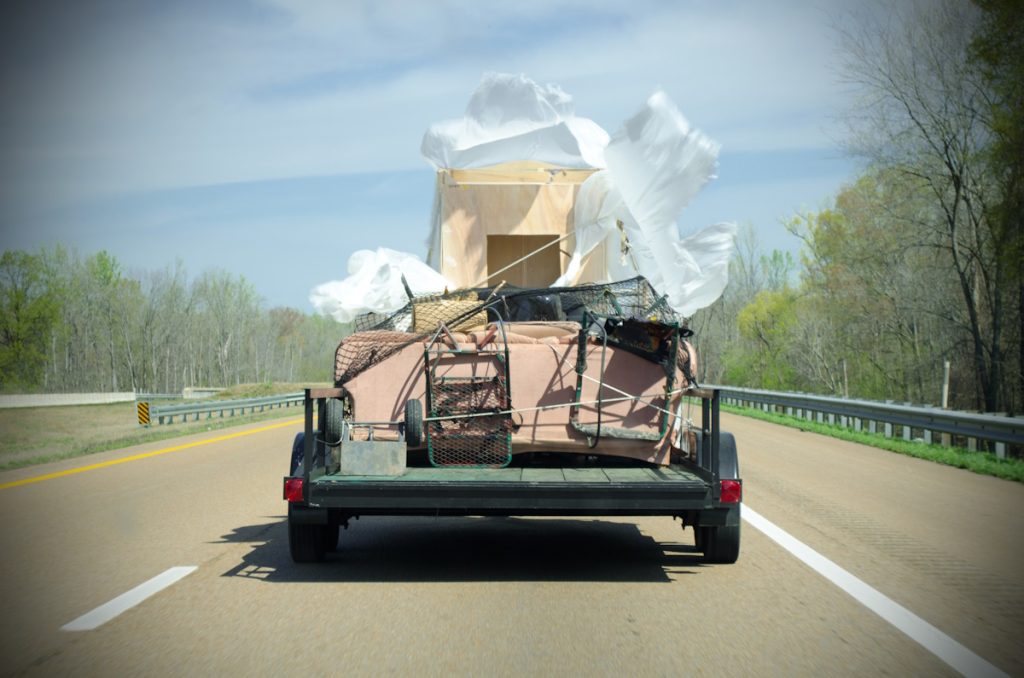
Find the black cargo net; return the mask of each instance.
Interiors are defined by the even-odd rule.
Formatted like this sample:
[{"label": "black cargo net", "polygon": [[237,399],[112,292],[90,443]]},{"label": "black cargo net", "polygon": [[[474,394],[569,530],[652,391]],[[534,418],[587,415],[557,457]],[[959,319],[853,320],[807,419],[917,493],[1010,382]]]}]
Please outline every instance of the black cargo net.
[{"label": "black cargo net", "polygon": [[556,288],[518,288],[509,285],[460,291],[444,295],[417,297],[391,315],[369,314],[356,318],[356,332],[341,342],[336,351],[335,383],[340,386],[360,373],[412,344],[430,341],[442,322],[451,332],[462,332],[498,321],[582,321],[585,313],[641,319],[655,319],[663,323],[681,323],[682,319],[642,276],[619,282]]}]

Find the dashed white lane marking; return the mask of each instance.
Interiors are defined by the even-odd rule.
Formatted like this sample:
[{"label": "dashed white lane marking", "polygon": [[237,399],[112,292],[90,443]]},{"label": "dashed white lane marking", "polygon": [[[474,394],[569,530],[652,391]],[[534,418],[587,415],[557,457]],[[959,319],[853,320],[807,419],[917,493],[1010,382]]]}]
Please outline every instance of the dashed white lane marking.
[{"label": "dashed white lane marking", "polygon": [[926,621],[864,582],[768,520],[746,505],[742,505],[741,516],[746,521],[855,599],[924,647],[961,674],[971,677],[980,676],[1008,676],[1005,673]]},{"label": "dashed white lane marking", "polygon": [[116,617],[125,611],[137,605],[153,595],[175,583],[197,569],[195,565],[173,567],[119,596],[61,627],[65,631],[85,631],[94,629]]}]

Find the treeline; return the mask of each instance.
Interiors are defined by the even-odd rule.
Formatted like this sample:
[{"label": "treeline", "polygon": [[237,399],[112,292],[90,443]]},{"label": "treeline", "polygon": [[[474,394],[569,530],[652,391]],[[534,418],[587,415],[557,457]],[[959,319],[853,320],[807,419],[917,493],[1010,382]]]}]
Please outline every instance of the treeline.
[{"label": "treeline", "polygon": [[291,308],[267,308],[249,280],[221,271],[207,271],[191,281],[182,265],[127,275],[115,258],[103,251],[84,259],[60,246],[33,253],[6,250],[0,259],[0,389],[10,392],[42,391],[47,392],[135,391],[176,393],[189,386],[226,386],[241,383],[331,381],[334,349],[346,328],[331,319],[308,315]]},{"label": "treeline", "polygon": [[[828,209],[791,218],[787,227],[804,242],[799,261],[779,252],[763,255],[751,230],[743,235],[725,296],[692,319],[701,362],[697,376],[704,382],[940,404],[947,360],[950,365],[949,407],[1020,413],[1024,408],[1024,5],[1017,0],[934,0],[892,4],[893,17],[872,12],[840,38],[846,55],[846,80],[861,94],[849,116],[848,150],[865,161],[865,171],[837,195]],[[226,385],[241,382],[330,380],[331,354],[344,329],[333,321],[287,309],[265,309],[251,283],[224,272],[208,272],[189,282],[181,266],[130,276],[105,252],[83,260],[58,248],[37,253],[5,252],[0,263],[0,386],[6,390],[82,391],[131,389],[174,392],[191,385]]]},{"label": "treeline", "polygon": [[724,297],[694,319],[707,382],[941,404],[945,361],[950,362],[950,407],[1019,413],[1024,407],[1024,23],[1024,5],[1012,0],[944,1],[894,6],[897,17],[877,17],[844,35],[847,79],[864,97],[850,116],[849,150],[868,161],[865,172],[837,195],[831,208],[793,218],[787,227],[804,241],[801,265],[777,253],[763,257],[748,232],[733,263],[733,279]]}]

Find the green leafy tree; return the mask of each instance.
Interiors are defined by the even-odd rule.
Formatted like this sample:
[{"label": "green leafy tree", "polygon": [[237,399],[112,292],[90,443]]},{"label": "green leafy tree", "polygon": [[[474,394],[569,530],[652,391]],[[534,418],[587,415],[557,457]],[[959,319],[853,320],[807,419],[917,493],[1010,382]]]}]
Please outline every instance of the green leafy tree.
[{"label": "green leafy tree", "polygon": [[740,336],[745,342],[738,351],[734,348],[729,356],[726,377],[730,383],[745,383],[756,387],[785,390],[796,385],[795,372],[790,360],[792,331],[797,321],[796,310],[796,294],[788,287],[778,290],[766,290],[758,293],[750,303],[740,311],[737,321]]},{"label": "green leafy tree", "polygon": [[39,256],[19,251],[5,251],[0,258],[0,381],[3,389],[34,389],[42,385],[48,338],[59,308],[57,299],[46,289],[43,262]]},{"label": "green leafy tree", "polygon": [[[931,202],[925,191],[896,171],[869,171],[839,193],[832,208],[792,219],[787,227],[804,241],[802,291],[806,295],[804,319],[817,325],[814,332],[805,331],[805,354],[816,357],[818,386],[835,393],[852,392],[863,397],[937,402],[941,388],[942,358],[965,353],[962,334],[949,332],[957,324],[955,275],[932,230],[921,224],[930,216]],[[957,371],[970,371],[970,364],[958,359]]]},{"label": "green leafy tree", "polygon": [[1017,323],[1013,328],[1016,346],[1010,346],[1010,353],[1016,358],[1015,383],[1018,410],[1024,406],[1024,290],[1024,4],[1017,0],[974,0],[983,11],[981,25],[972,42],[974,61],[979,67],[990,94],[988,101],[989,125],[993,136],[988,155],[989,172],[996,190],[991,207],[990,219],[1001,246],[998,251],[1010,285],[1015,287]]},{"label": "green leafy tree", "polygon": [[745,350],[750,348],[739,332],[737,316],[761,291],[781,289],[788,284],[796,266],[791,255],[777,250],[765,255],[760,248],[754,227],[745,223],[739,231],[736,254],[729,264],[729,282],[722,296],[712,305],[695,313],[689,324],[694,331],[693,341],[698,355],[698,380],[707,383],[726,383],[736,385],[754,385],[748,376]]},{"label": "green leafy tree", "polygon": [[919,239],[936,249],[937,263],[948,268],[957,287],[957,298],[947,300],[954,310],[952,329],[965,335],[977,404],[987,410],[1000,410],[1007,402],[1007,347],[1013,342],[1010,267],[1019,268],[1019,260],[1009,262],[1003,253],[1014,248],[1014,240],[996,217],[995,206],[999,201],[998,182],[993,180],[990,152],[994,135],[992,83],[976,65],[974,40],[985,25],[985,13],[964,0],[941,0],[893,5],[891,16],[874,15],[844,37],[848,78],[863,94],[851,116],[850,149],[869,160],[875,168],[896,172],[929,197],[930,207],[920,220]]}]

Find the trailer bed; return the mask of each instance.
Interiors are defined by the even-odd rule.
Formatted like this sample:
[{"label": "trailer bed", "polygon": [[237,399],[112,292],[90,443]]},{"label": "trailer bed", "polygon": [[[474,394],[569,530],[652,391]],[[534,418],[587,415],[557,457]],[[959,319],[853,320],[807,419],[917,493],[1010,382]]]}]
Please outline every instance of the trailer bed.
[{"label": "trailer bed", "polygon": [[708,508],[711,501],[711,484],[680,464],[667,467],[600,467],[408,468],[403,475],[379,476],[324,475],[311,480],[308,503],[338,509],[354,509],[363,514],[372,512],[434,514],[544,514],[606,515],[679,514],[689,509]]},{"label": "trailer bed", "polygon": [[390,483],[441,482],[521,483],[598,483],[602,484],[663,482],[708,485],[696,475],[679,465],[659,468],[601,467],[567,467],[545,468],[523,467],[490,468],[416,467],[408,468],[403,475],[389,476],[367,476],[334,474],[321,476],[316,483],[360,483],[375,482]]}]

